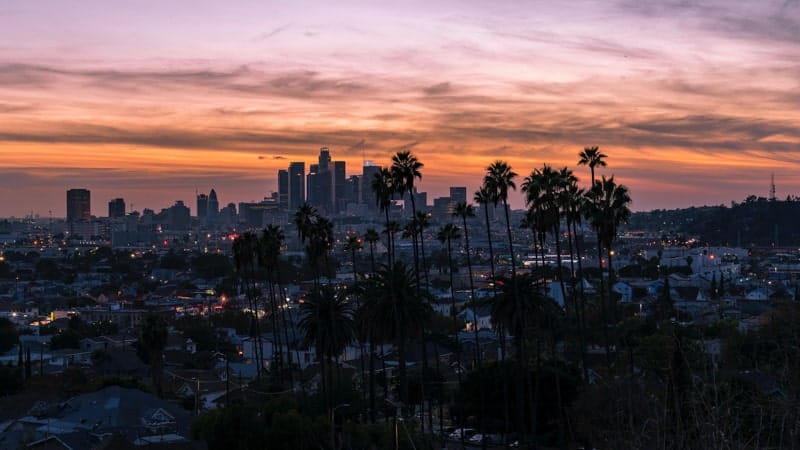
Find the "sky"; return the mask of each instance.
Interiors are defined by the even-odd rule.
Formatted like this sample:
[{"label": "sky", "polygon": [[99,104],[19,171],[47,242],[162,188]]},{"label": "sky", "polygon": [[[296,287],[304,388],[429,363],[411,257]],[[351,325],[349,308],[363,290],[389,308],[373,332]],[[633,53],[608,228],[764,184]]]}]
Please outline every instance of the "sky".
[{"label": "sky", "polygon": [[[194,194],[216,188],[221,204],[262,199],[276,189],[276,171],[294,161],[314,162],[321,146],[329,147],[334,160],[346,160],[349,174],[358,174],[364,159],[386,165],[397,150],[410,150],[425,164],[419,187],[432,198],[446,195],[451,184],[476,190],[490,162],[506,160],[522,179],[543,164],[573,169],[585,186],[589,169],[576,164],[582,148],[596,145],[609,157],[600,174],[612,175],[631,190],[633,210],[726,204],[753,194],[767,197],[773,173],[779,198],[800,194],[800,1],[670,1],[626,0],[561,2],[440,0],[390,2],[233,0],[209,1],[6,0],[0,4],[0,216],[65,215],[65,190],[78,187],[92,190],[92,214],[105,216],[109,199],[123,196],[130,207],[160,209],[182,199],[194,208]],[[522,208],[522,196],[515,192],[511,204]]]}]

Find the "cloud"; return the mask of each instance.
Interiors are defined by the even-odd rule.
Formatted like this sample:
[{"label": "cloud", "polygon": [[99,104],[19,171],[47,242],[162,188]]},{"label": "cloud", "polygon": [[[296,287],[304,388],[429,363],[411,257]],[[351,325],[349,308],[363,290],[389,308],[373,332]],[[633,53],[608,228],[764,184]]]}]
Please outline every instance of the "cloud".
[{"label": "cloud", "polygon": [[285,24],[285,25],[278,27],[266,32],[260,34],[254,38],[254,41],[265,41],[275,36],[289,28],[290,24]]},{"label": "cloud", "polygon": [[437,84],[436,84],[423,88],[424,93],[429,96],[435,96],[447,94],[451,91],[451,82],[442,82]]}]

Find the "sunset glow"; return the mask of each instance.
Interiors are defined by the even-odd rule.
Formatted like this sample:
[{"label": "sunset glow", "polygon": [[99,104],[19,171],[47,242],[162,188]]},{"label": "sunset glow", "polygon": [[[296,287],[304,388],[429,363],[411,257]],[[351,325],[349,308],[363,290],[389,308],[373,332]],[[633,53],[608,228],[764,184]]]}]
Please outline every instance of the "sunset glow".
[{"label": "sunset glow", "polygon": [[450,185],[466,185],[472,193],[492,160],[505,158],[522,177],[543,164],[569,165],[585,183],[589,170],[575,165],[582,147],[596,145],[609,156],[604,174],[613,174],[631,189],[635,210],[727,203],[754,194],[766,197],[773,172],[780,197],[800,194],[800,3],[779,1],[621,2],[502,2],[497,7],[485,2],[338,2],[336,9],[326,2],[194,2],[10,1],[0,8],[0,216],[42,214],[64,215],[64,191],[75,186],[92,190],[94,214],[102,215],[106,200],[123,196],[129,204],[157,209],[181,199],[190,203],[195,191],[218,190],[221,203],[258,200],[276,189],[276,171],[294,160],[312,162],[323,145],[329,147],[334,159],[347,161],[349,174],[360,174],[363,159],[385,164],[399,148],[411,148],[425,166],[419,188],[434,197],[446,194]]}]

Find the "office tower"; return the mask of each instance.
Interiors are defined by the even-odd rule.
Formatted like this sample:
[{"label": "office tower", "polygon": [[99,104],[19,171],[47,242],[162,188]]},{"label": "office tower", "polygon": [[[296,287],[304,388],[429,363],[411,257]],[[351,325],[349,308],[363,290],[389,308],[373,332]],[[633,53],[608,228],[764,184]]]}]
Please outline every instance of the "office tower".
[{"label": "office tower", "polygon": [[290,211],[296,211],[305,201],[305,162],[291,162],[288,171],[288,206]]},{"label": "office tower", "polygon": [[346,179],[345,186],[345,208],[347,204],[357,204],[360,202],[361,194],[361,176],[353,175]]},{"label": "office tower", "polygon": [[[337,181],[340,189],[343,193],[345,177],[345,163],[342,161],[336,161],[332,163],[329,149],[326,147],[322,147],[318,159],[318,164],[311,164],[307,179],[307,199],[308,203],[314,206],[324,213],[335,213],[338,209],[338,205],[336,193]],[[339,176],[339,181],[335,178]]]},{"label": "office tower", "polygon": [[334,211],[337,212],[343,211],[346,207],[347,201],[347,194],[345,185],[347,180],[346,175],[346,161],[333,161],[333,201]]},{"label": "office tower", "polygon": [[166,221],[171,230],[180,230],[189,229],[191,224],[190,208],[184,205],[183,201],[177,200],[175,204],[166,210]]},{"label": "office tower", "polygon": [[219,223],[225,225],[235,225],[237,222],[237,211],[235,203],[229,203],[228,205],[220,210],[219,217]]},{"label": "office tower", "polygon": [[318,171],[321,172],[329,170],[330,166],[331,158],[329,149],[326,147],[320,148],[320,153],[318,159]]},{"label": "office tower", "polygon": [[125,216],[125,210],[126,206],[123,198],[116,198],[109,201],[108,206],[108,218],[119,218]]},{"label": "office tower", "polygon": [[79,220],[91,220],[91,212],[90,191],[86,189],[71,189],[66,192],[67,221],[71,222]]},{"label": "office tower", "polygon": [[197,218],[204,222],[207,215],[208,207],[208,196],[205,194],[197,194]]},{"label": "office tower", "polygon": [[207,212],[205,220],[207,224],[216,224],[219,214],[219,204],[215,190],[212,188],[210,192],[208,197]]},{"label": "office tower", "polygon": [[467,203],[467,187],[450,187],[449,189],[451,202],[455,204],[456,203]]},{"label": "office tower", "polygon": [[282,169],[278,171],[278,198],[279,208],[283,210],[287,210],[289,201],[289,175],[287,170]]},{"label": "office tower", "polygon": [[363,168],[361,180],[361,203],[365,204],[370,209],[377,209],[376,199],[374,191],[372,189],[372,184],[376,174],[380,171],[380,166],[375,165],[370,161],[365,161]]}]

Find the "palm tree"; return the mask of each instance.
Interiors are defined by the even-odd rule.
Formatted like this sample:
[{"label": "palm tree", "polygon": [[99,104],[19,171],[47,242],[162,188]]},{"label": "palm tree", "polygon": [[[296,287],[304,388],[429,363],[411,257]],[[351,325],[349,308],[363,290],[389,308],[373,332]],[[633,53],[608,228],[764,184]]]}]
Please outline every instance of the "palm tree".
[{"label": "palm tree", "polygon": [[591,147],[586,147],[579,155],[580,161],[579,159],[578,165],[587,165],[590,169],[592,186],[595,184],[595,167],[604,167],[608,164],[603,160],[608,157],[601,152],[597,146],[593,146]]},{"label": "palm tree", "polygon": [[560,286],[562,298],[565,304],[565,309],[569,309],[563,277],[560,241],[561,201],[561,194],[564,188],[566,181],[559,172],[554,170],[545,163],[542,168],[534,170],[530,176],[526,178],[522,186],[522,190],[526,195],[525,200],[527,205],[534,210],[537,221],[543,231],[552,233],[556,245],[557,267],[557,275]]},{"label": "palm tree", "polygon": [[429,287],[428,269],[424,243],[424,230],[430,226],[430,214],[423,211],[417,211],[414,218],[414,222],[416,223],[416,229],[419,234],[420,254],[422,263],[422,267],[425,278],[425,288]]},{"label": "palm tree", "polygon": [[[505,330],[512,336],[515,349],[516,363],[516,387],[522,391],[526,386],[530,405],[534,411],[538,405],[532,400],[532,389],[529,376],[528,361],[525,350],[529,325],[535,321],[535,310],[542,297],[541,291],[536,288],[531,275],[527,274],[511,279],[502,280],[502,290],[495,298],[492,304],[491,319],[494,326]],[[516,416],[517,428],[521,433],[524,429],[525,418],[524,395],[517,395],[516,400],[517,412]],[[506,408],[511,407],[506,399]]]},{"label": "palm tree", "polygon": [[[493,194],[485,183],[474,194],[474,201],[481,206],[484,212],[490,260],[491,279],[492,281],[493,303],[497,295],[497,289],[496,276],[489,210],[489,204],[496,205]],[[504,369],[503,389],[504,397],[504,422],[506,425],[506,433],[508,433],[510,424],[509,397],[509,392],[510,376],[508,372],[508,366],[503,363]],[[500,360],[505,363],[507,357],[506,336],[506,329],[500,324],[493,324],[496,330],[500,341]]]},{"label": "palm tree", "polygon": [[253,338],[254,355],[257,363],[257,377],[260,379],[261,372],[263,368],[263,347],[261,343],[261,338],[258,301],[260,294],[257,287],[257,279],[256,271],[259,265],[259,256],[261,253],[259,238],[253,232],[246,232],[235,239],[232,247],[236,269],[239,274],[243,284],[250,309],[252,311],[251,322],[251,338]]},{"label": "palm tree", "polygon": [[453,270],[454,266],[452,256],[452,241],[456,239],[460,239],[460,231],[458,227],[451,223],[441,226],[436,235],[437,239],[443,244],[446,244],[447,248],[450,281],[451,303],[451,314],[453,321],[453,332],[457,334],[456,309],[454,291],[454,287]]},{"label": "palm tree", "polygon": [[484,178],[484,185],[490,194],[495,206],[500,202],[502,202],[504,209],[511,262],[511,278],[513,279],[516,275],[516,268],[509,215],[508,198],[508,189],[515,190],[516,186],[514,179],[517,175],[505,161],[498,160],[487,167],[487,173]]},{"label": "palm tree", "polygon": [[[280,344],[280,334],[278,324],[278,318],[279,312],[284,310],[278,307],[278,295],[276,295],[276,286],[279,282],[278,275],[278,270],[279,258],[284,239],[283,231],[280,227],[273,225],[269,225],[263,231],[259,241],[259,249],[258,260],[259,266],[265,270],[268,283],[272,325],[273,331],[276,363],[280,373],[282,374],[283,359],[282,348]],[[288,353],[288,338],[286,341]]]},{"label": "palm tree", "polygon": [[303,332],[306,345],[314,345],[317,359],[320,363],[323,396],[329,409],[334,405],[333,370],[338,362],[338,358],[355,336],[353,313],[344,297],[337,295],[336,291],[330,286],[317,287],[300,307],[300,317],[299,326]]},{"label": "palm tree", "polygon": [[[612,287],[614,278],[612,261],[613,251],[613,242],[616,238],[618,227],[623,223],[627,221],[631,213],[628,206],[631,202],[627,187],[623,185],[617,185],[613,176],[607,179],[604,175],[601,180],[597,180],[588,194],[585,211],[585,216],[596,233],[598,244],[598,259],[601,271],[600,278],[601,312],[603,316],[607,363],[610,364],[610,344],[607,331],[608,325],[608,307],[612,308],[612,317],[616,319],[616,307],[613,300]],[[607,306],[605,300],[605,290],[602,269],[603,249],[607,249],[608,261],[608,294],[611,305]]]},{"label": "palm tree", "polygon": [[[420,170],[424,165],[409,151],[398,151],[392,158],[391,174],[395,191],[402,197],[407,193],[410,197],[412,208],[412,222],[416,217],[415,191],[414,187],[416,178],[421,180],[422,176]],[[417,285],[420,286],[419,279],[419,265],[416,236],[414,239],[414,253],[415,257],[414,264],[415,275],[417,278]]]},{"label": "palm tree", "polygon": [[305,249],[309,264],[315,275],[315,285],[319,284],[322,273],[321,263],[324,265],[326,276],[328,275],[328,253],[332,248],[334,240],[333,231],[333,223],[328,219],[315,212],[306,223],[303,233],[304,237]]},{"label": "palm tree", "polygon": [[495,275],[495,271],[493,247],[491,235],[491,230],[489,212],[489,204],[494,202],[492,194],[486,185],[483,185],[474,193],[474,201],[481,206],[484,212],[489,250],[490,258],[490,265],[493,291],[496,295],[496,286],[494,282]]},{"label": "palm tree", "polygon": [[[573,303],[577,305],[576,314],[580,342],[583,374],[584,380],[588,380],[588,364],[586,350],[586,334],[585,293],[583,287],[583,279],[582,256],[577,233],[582,218],[583,204],[585,200],[585,191],[577,186],[577,178],[572,178],[563,194],[562,198],[565,205],[565,217],[568,230],[568,241],[570,256],[571,284]],[[574,262],[577,258],[577,272]]]},{"label": "palm tree", "polygon": [[402,196],[408,192],[412,206],[412,216],[416,216],[415,192],[414,187],[416,179],[421,179],[422,177],[420,170],[424,165],[409,151],[398,151],[392,158],[391,174],[394,183],[395,191]]},{"label": "palm tree", "polygon": [[294,223],[298,233],[298,237],[303,241],[305,241],[309,226],[312,220],[318,215],[318,211],[311,204],[304,202],[295,213],[293,219],[294,219]]},{"label": "palm tree", "polygon": [[[468,218],[476,217],[473,205],[463,202],[459,202],[454,207],[452,212],[453,216],[461,218],[464,232],[465,242],[465,250],[467,261],[471,298],[470,297],[475,319],[477,319],[477,313],[478,303],[475,294],[474,282],[471,261],[469,237],[467,222]],[[474,333],[476,349],[476,364],[479,376],[480,398],[480,418],[481,430],[485,429],[485,390],[482,363],[482,357],[477,320],[474,320]],[[485,442],[483,446],[485,449]]]},{"label": "palm tree", "polygon": [[[386,168],[382,168],[375,174],[371,184],[371,189],[375,194],[377,206],[385,215],[385,219],[386,229],[389,230],[389,212],[392,202],[392,197],[396,191],[393,180],[391,171]],[[393,235],[387,233],[387,263],[391,264],[393,260]]]},{"label": "palm tree", "polygon": [[372,228],[368,228],[365,233],[364,239],[369,245],[370,250],[371,268],[371,273],[375,274],[374,273],[376,269],[375,263],[375,259],[374,255],[376,244],[380,240],[379,234],[376,230]]},{"label": "palm tree", "polygon": [[[368,281],[365,292],[363,305],[366,323],[370,324],[372,338],[385,342],[394,342],[398,353],[399,363],[398,369],[401,401],[408,404],[408,386],[406,370],[406,349],[409,338],[421,331],[422,325],[429,319],[431,312],[430,306],[420,295],[413,272],[400,260],[389,266],[384,266],[377,271],[375,278]],[[427,292],[423,291],[423,297],[428,297]]]}]

